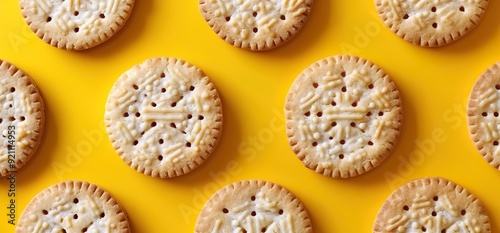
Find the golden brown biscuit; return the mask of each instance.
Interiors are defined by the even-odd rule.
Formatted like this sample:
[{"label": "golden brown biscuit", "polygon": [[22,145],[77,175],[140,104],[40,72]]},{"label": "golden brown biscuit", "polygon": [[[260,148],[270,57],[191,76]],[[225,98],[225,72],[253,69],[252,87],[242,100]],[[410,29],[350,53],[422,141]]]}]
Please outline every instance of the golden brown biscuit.
[{"label": "golden brown biscuit", "polygon": [[488,68],[478,79],[474,85],[470,95],[467,110],[467,114],[468,126],[471,138],[476,148],[486,161],[492,166],[500,170],[500,148],[499,144],[500,138],[500,129],[498,126],[500,122],[499,114],[500,110],[500,100],[499,96],[500,90],[500,62]]},{"label": "golden brown biscuit", "polygon": [[174,58],[153,58],[133,67],[122,75],[115,83],[110,93],[106,104],[105,123],[109,137],[115,150],[129,166],[140,172],[154,177],[158,176],[162,178],[173,177],[185,174],[202,164],[209,156],[217,144],[222,130],[222,110],[220,98],[215,87],[204,73],[198,68],[182,60]]},{"label": "golden brown biscuit", "polygon": [[16,229],[16,233],[48,232],[65,232],[69,233],[76,232],[95,232],[126,233],[130,232],[130,228],[126,212],[105,190],[93,184],[83,181],[64,181],[47,188],[35,196],[29,203],[21,215]]},{"label": "golden brown biscuit", "polygon": [[480,200],[466,190],[462,187],[446,179],[436,177],[424,178],[415,180],[395,190],[388,198],[379,211],[374,224],[373,233],[404,232],[437,232],[441,233],[464,232],[468,232],[487,233],[491,232],[489,218]]},{"label": "golden brown biscuit", "polygon": [[296,79],[289,90],[285,105],[287,133],[290,146],[299,159],[309,168],[327,176],[347,178],[364,173],[379,165],[387,156],[396,144],[400,131],[401,122],[403,117],[400,97],[398,89],[385,72],[369,61],[355,56],[339,55],[321,60],[306,68]]},{"label": "golden brown biscuit", "polygon": [[281,1],[257,0],[199,0],[199,7],[203,17],[218,36],[233,46],[254,51],[260,51],[272,49],[284,43],[297,34],[304,24],[310,13],[313,2],[313,0],[285,0]]},{"label": "golden brown biscuit", "polygon": [[83,0],[20,0],[21,12],[26,22],[32,30],[37,36],[50,45],[63,49],[72,50],[81,50],[93,47],[106,41],[110,38],[124,26],[132,10],[135,0],[99,0],[95,1]]},{"label": "golden brown biscuit", "polygon": [[2,107],[0,114],[0,132],[2,132],[2,137],[0,137],[0,176],[4,176],[21,168],[32,156],[36,151],[41,141],[44,129],[45,117],[43,100],[35,83],[25,73],[6,61],[0,60],[0,104]]},{"label": "golden brown biscuit", "polygon": [[444,1],[438,0],[375,0],[376,9],[387,27],[401,38],[416,45],[427,47],[435,47],[445,45],[455,41],[471,31],[479,22],[485,11],[488,4],[488,0],[448,0]]},{"label": "golden brown biscuit", "polygon": [[278,184],[260,180],[247,180],[233,183],[224,187],[211,196],[203,208],[197,220],[195,231],[196,233],[215,232],[259,232],[270,233],[274,232],[285,233],[293,232],[308,233],[312,233],[312,226],[307,212],[300,200],[287,190]]}]

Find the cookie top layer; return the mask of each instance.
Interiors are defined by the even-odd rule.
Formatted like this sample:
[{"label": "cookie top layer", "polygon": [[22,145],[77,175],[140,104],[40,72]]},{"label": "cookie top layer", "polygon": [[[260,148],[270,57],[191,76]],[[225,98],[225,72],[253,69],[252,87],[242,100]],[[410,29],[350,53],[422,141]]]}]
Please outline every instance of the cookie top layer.
[{"label": "cookie top layer", "polygon": [[189,172],[204,162],[209,156],[217,144],[222,128],[222,107],[217,91],[206,75],[198,68],[182,60],[173,58],[153,58],[135,66],[121,75],[112,88],[106,104],[105,122],[108,134],[114,148],[127,164],[138,171],[154,177],[159,176],[163,178],[179,176]]},{"label": "cookie top layer", "polygon": [[398,89],[385,72],[369,61],[355,56],[340,55],[320,60],[304,70],[296,79],[289,90],[285,105],[285,110],[288,140],[291,147],[300,160],[309,168],[327,176],[347,178],[355,176],[366,172],[379,165],[388,155],[396,143],[399,135],[402,118],[402,108]]},{"label": "cookie top layer", "polygon": [[278,184],[260,180],[247,180],[233,183],[226,186],[212,195],[203,208],[197,220],[195,230],[196,233],[213,232],[262,232],[266,233],[277,232],[293,232],[308,233],[312,232],[312,227],[308,214],[300,200],[287,190]]},{"label": "cookie top layer", "polygon": [[473,29],[479,22],[488,4],[488,0],[449,0],[445,1],[437,0],[423,0],[419,1],[413,0],[375,0],[376,9],[387,27],[403,39],[416,45],[427,47],[435,47],[445,45],[457,40]]},{"label": "cookie top layer", "polygon": [[479,199],[462,187],[448,180],[436,177],[424,178],[415,180],[399,188],[392,193],[385,202],[379,212],[376,218],[373,229],[373,233],[392,232],[476,232],[486,233],[491,232],[489,218]]},{"label": "cookie top layer", "polygon": [[500,170],[500,148],[499,144],[500,140],[500,120],[499,116],[500,108],[500,61],[487,69],[477,80],[472,89],[469,99],[467,110],[467,114],[468,126],[471,138],[476,148],[486,161],[494,167]]},{"label": "cookie top layer", "polygon": [[103,189],[93,184],[82,181],[65,181],[54,185],[44,190],[35,196],[29,203],[21,215],[16,229],[16,233],[27,232],[96,232],[127,233],[131,231],[125,210]]},{"label": "cookie top layer", "polygon": [[26,22],[32,30],[37,36],[50,45],[63,49],[72,50],[81,50],[90,48],[102,43],[112,37],[126,22],[132,10],[135,0],[95,0],[91,1],[85,0],[20,0],[21,12]]},{"label": "cookie top layer", "polygon": [[0,112],[0,131],[3,135],[0,138],[0,176],[4,176],[13,171],[17,171],[20,168],[30,159],[37,149],[42,137],[45,121],[44,106],[42,98],[37,87],[31,78],[13,65],[5,61],[0,60],[0,104],[3,108]]},{"label": "cookie top layer", "polygon": [[254,51],[260,51],[272,49],[284,43],[294,36],[303,26],[310,13],[313,2],[313,0],[199,0],[199,8],[204,18],[215,32],[228,43],[236,47],[242,48]]}]

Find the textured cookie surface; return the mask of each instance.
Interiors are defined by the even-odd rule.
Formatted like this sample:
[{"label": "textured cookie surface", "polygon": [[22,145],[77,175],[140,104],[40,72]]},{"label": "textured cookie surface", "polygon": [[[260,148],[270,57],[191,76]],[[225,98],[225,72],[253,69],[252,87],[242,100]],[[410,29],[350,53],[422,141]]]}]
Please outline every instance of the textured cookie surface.
[{"label": "textured cookie surface", "polygon": [[280,185],[273,183],[260,180],[248,180],[233,183],[226,186],[212,195],[203,208],[197,220],[195,231],[197,233],[212,232],[252,232],[275,233],[288,233],[292,232],[311,233],[312,229],[311,223],[308,215],[302,203],[291,193]]},{"label": "textured cookie surface", "polygon": [[390,195],[379,211],[375,221],[373,231],[374,233],[391,232],[439,232],[443,233],[460,232],[486,233],[491,232],[489,218],[481,202],[472,194],[462,187],[448,180],[436,177],[415,180],[399,188]]},{"label": "textured cookie surface", "polygon": [[361,174],[377,166],[385,159],[396,143],[399,135],[402,118],[402,110],[399,92],[386,73],[367,60],[352,56],[340,55],[321,60],[308,67],[296,78],[289,91],[285,105],[285,110],[288,140],[291,147],[300,160],[309,168],[327,176],[347,178]]},{"label": "textured cookie surface", "polygon": [[115,83],[109,95],[106,106],[105,121],[108,134],[114,148],[127,164],[138,171],[151,176],[159,176],[163,178],[179,176],[189,172],[205,161],[209,156],[218,142],[222,127],[222,109],[220,100],[215,87],[201,70],[182,60],[173,58],[153,58],[135,66],[123,74]]},{"label": "textured cookie surface", "polygon": [[82,181],[65,181],[54,185],[44,190],[35,196],[29,203],[21,215],[16,229],[16,233],[46,232],[86,232],[90,233],[95,232],[124,233],[130,232],[129,224],[125,210],[103,189],[93,184]]},{"label": "textured cookie surface", "polygon": [[486,161],[494,167],[500,170],[500,148],[499,144],[500,140],[500,119],[499,115],[500,109],[500,62],[488,68],[477,80],[471,92],[468,103],[467,114],[468,125],[471,138],[476,148]]},{"label": "textured cookie surface", "polygon": [[12,171],[16,171],[24,165],[32,156],[35,152],[41,140],[44,128],[45,118],[43,101],[38,89],[34,82],[25,73],[6,61],[0,60],[0,104],[2,107],[0,114],[0,131],[3,135],[0,139],[0,176],[4,176]]},{"label": "textured cookie surface", "polygon": [[381,18],[388,27],[401,38],[416,45],[427,47],[435,47],[448,44],[460,38],[469,32],[477,25],[485,11],[488,4],[488,0],[448,0],[444,1],[438,0],[375,0],[376,8]]},{"label": "textured cookie surface", "polygon": [[199,0],[199,8],[204,18],[213,30],[223,39],[228,43],[238,47],[255,51],[259,51],[271,49],[284,43],[296,34],[303,26],[311,10],[313,0]]},{"label": "textured cookie surface", "polygon": [[45,42],[59,48],[71,50],[79,50],[91,48],[107,40],[120,30],[127,20],[132,10],[135,0],[35,0],[20,0],[21,12],[26,22],[34,33]]}]

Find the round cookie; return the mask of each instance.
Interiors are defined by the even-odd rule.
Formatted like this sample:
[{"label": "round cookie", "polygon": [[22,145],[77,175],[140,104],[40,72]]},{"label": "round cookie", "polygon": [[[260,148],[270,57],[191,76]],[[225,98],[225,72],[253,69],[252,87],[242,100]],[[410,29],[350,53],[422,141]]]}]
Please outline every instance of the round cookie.
[{"label": "round cookie", "polygon": [[385,72],[369,61],[355,56],[339,55],[321,60],[308,67],[296,78],[288,93],[285,104],[286,130],[290,146],[299,159],[309,168],[326,176],[348,178],[364,173],[379,165],[387,156],[396,144],[400,131],[401,122],[403,117],[400,97],[398,89]]},{"label": "round cookie", "polygon": [[449,0],[445,1],[433,0],[423,0],[419,1],[411,0],[375,0],[376,9],[386,26],[401,38],[416,45],[427,47],[436,47],[448,44],[462,37],[474,28],[479,22],[485,11],[488,4],[488,0]]},{"label": "round cookie", "polygon": [[202,15],[209,25],[218,36],[233,46],[254,51],[260,51],[272,49],[284,43],[297,34],[304,24],[310,13],[313,2],[313,0],[287,0],[281,1],[271,0],[238,0],[234,1],[216,0],[199,0],[199,7]]},{"label": "round cookie", "polygon": [[467,110],[467,118],[470,135],[473,142],[478,151],[489,164],[499,170],[500,170],[500,148],[499,144],[500,140],[500,127],[497,126],[500,124],[499,111],[500,113],[500,100],[499,96],[500,92],[500,61],[487,69],[477,80],[472,89],[469,99]]},{"label": "round cookie", "polygon": [[265,233],[278,232],[292,232],[311,233],[312,229],[311,222],[307,212],[302,203],[291,193],[283,187],[277,184],[260,180],[247,180],[233,183],[224,187],[211,196],[204,206],[199,215],[196,224],[195,233],[214,232],[261,232]]},{"label": "round cookie", "polygon": [[28,204],[21,215],[15,233],[34,232],[95,232],[126,233],[130,232],[130,228],[126,212],[105,190],[93,184],[83,181],[64,181],[49,187],[37,194]]},{"label": "round cookie", "polygon": [[121,75],[112,88],[106,104],[105,123],[109,137],[115,150],[129,166],[138,171],[154,177],[158,176],[162,178],[173,177],[185,174],[202,164],[209,156],[217,144],[222,128],[222,110],[220,98],[215,87],[200,69],[182,60],[173,58],[153,58],[135,66]]},{"label": "round cookie", "polygon": [[43,133],[45,120],[44,105],[43,100],[35,83],[25,73],[6,61],[0,60],[0,104],[3,108],[0,112],[0,131],[2,135],[0,139],[0,176],[4,176],[21,168],[32,156],[36,151],[41,140]]},{"label": "round cookie", "polygon": [[487,233],[491,231],[489,218],[480,200],[466,190],[462,187],[446,179],[435,177],[414,180],[400,187],[391,194],[378,212],[373,228],[373,233],[392,232],[475,232]]},{"label": "round cookie", "polygon": [[50,45],[63,49],[72,50],[81,50],[90,48],[102,43],[110,38],[124,26],[132,10],[135,0],[101,0],[97,1],[79,0],[20,0],[21,12],[26,22],[32,30],[37,36]]}]

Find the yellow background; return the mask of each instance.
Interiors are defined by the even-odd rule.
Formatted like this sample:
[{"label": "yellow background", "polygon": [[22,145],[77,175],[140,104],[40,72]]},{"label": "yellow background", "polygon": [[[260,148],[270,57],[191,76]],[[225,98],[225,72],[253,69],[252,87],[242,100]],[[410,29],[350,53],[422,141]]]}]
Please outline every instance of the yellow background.
[{"label": "yellow background", "polygon": [[[478,76],[490,65],[500,60],[500,1],[491,1],[482,21],[470,34],[448,46],[433,49],[417,47],[400,39],[384,26],[376,14],[373,0],[316,0],[307,23],[297,36],[279,48],[266,52],[250,52],[232,47],[217,37],[201,17],[196,0],[138,0],[125,27],[109,41],[88,51],[72,52],[56,49],[37,38],[24,23],[17,0],[2,0],[0,4],[0,59],[8,60],[29,74],[39,86],[46,104],[46,125],[43,140],[36,155],[17,173],[17,219],[30,199],[44,188],[66,179],[81,179],[97,184],[109,191],[127,210],[133,232],[193,232],[197,216],[203,204],[214,191],[228,183],[244,179],[263,179],[281,184],[294,193],[305,205],[310,215],[315,232],[370,232],[378,210],[388,195],[397,187],[416,178],[428,176],[440,176],[453,180],[475,194],[485,205],[491,219],[493,233],[500,230],[500,172],[489,166],[476,151],[469,138],[465,117],[465,105],[472,86]],[[302,70],[319,59],[342,53],[362,56],[374,62],[391,76],[401,92],[404,110],[404,122],[398,146],[381,166],[361,176],[348,179],[334,179],[317,174],[304,167],[288,147],[283,118],[284,100],[291,83]],[[103,128],[104,107],[109,90],[119,75],[134,65],[146,59],[159,56],[170,56],[184,59],[204,70],[215,84],[222,99],[224,115],[224,129],[218,146],[210,158],[200,167],[191,173],[177,178],[164,180],[143,175],[129,168],[113,150]],[[0,232],[13,232],[15,228],[7,223],[7,179],[0,180]]]}]

